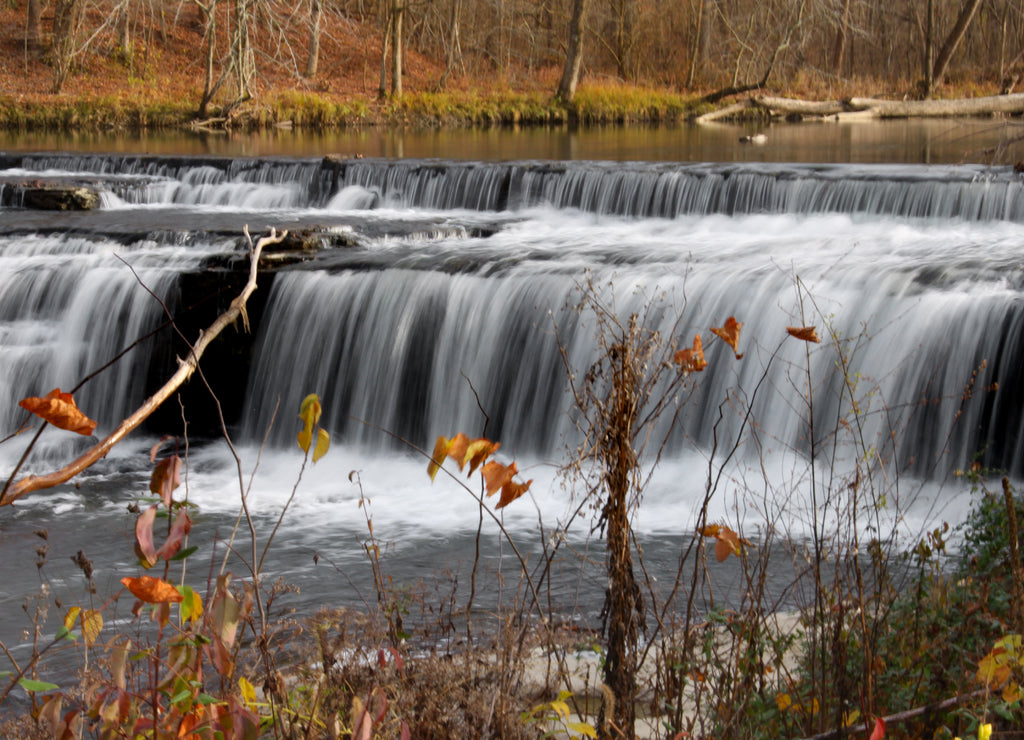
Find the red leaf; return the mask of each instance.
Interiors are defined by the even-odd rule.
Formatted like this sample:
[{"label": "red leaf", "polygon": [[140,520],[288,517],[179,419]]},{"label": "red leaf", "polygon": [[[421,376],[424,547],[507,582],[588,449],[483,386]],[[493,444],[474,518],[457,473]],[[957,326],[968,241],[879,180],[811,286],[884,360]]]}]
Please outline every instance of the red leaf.
[{"label": "red leaf", "polygon": [[869,740],[884,740],[886,725],[885,720],[879,717],[876,720],[875,726]]},{"label": "red leaf", "polygon": [[144,568],[150,568],[157,563],[158,557],[153,538],[153,525],[157,511],[158,505],[154,503],[138,517],[135,528],[135,552]]},{"label": "red leaf", "polygon": [[182,508],[177,516],[167,539],[160,549],[155,553],[156,557],[161,557],[165,560],[168,560],[176,554],[181,548],[184,537],[191,531],[191,521],[186,509]]},{"label": "red leaf", "polygon": [[44,397],[29,397],[18,402],[21,407],[40,417],[58,428],[88,436],[92,435],[97,423],[84,415],[77,407],[71,394],[61,392],[58,387]]}]

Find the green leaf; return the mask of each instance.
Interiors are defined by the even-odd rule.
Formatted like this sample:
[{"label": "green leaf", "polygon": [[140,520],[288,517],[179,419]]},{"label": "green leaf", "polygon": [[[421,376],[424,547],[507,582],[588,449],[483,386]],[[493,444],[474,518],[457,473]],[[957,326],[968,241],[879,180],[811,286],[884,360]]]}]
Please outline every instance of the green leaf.
[{"label": "green leaf", "polygon": [[209,705],[219,703],[219,700],[215,697],[204,693],[200,693],[197,698],[196,702],[201,705]]},{"label": "green leaf", "polygon": [[72,633],[68,627],[62,625],[57,631],[54,638],[54,641],[57,641],[65,639],[75,640],[77,636],[73,633]]},{"label": "green leaf", "polygon": [[18,682],[21,687],[30,692],[41,692],[54,690],[59,688],[59,686],[55,684],[31,679],[23,678]]},{"label": "green leaf", "polygon": [[192,695],[191,689],[184,689],[178,693],[173,696],[169,701],[173,704],[178,704],[183,702],[187,699],[191,699]]},{"label": "green leaf", "polygon": [[168,560],[173,561],[180,561],[185,559],[194,553],[198,550],[198,546],[191,546],[180,551],[173,556]]}]

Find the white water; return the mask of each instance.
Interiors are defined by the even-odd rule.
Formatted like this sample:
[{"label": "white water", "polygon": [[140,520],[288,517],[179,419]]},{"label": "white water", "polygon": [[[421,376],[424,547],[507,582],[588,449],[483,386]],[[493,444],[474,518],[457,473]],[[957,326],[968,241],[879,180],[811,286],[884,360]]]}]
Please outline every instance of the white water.
[{"label": "white water", "polygon": [[[8,207],[0,245],[0,415],[16,425],[18,399],[72,386],[162,320],[163,309],[138,281],[165,300],[174,298],[176,276],[231,248],[236,221],[350,229],[359,246],[326,250],[316,261],[260,281],[269,296],[248,378],[243,417],[229,420],[242,454],[245,481],[260,461],[248,499],[262,546],[291,493],[301,466],[295,414],[306,393],[319,392],[333,441],[329,456],[305,471],[268,563],[268,572],[302,580],[307,606],[342,599],[337,582],[307,569],[315,553],[352,572],[365,570],[366,511],[404,582],[468,562],[481,511],[471,493],[442,475],[431,486],[424,459],[382,429],[429,451],[437,435],[485,433],[502,442],[501,460],[516,459],[531,493],[496,516],[533,557],[580,505],[556,472],[575,442],[563,354],[578,380],[597,356],[593,318],[572,309],[588,276],[621,317],[655,303],[651,326],[684,347],[701,333],[710,366],[680,395],[681,419],[634,515],[637,533],[669,566],[695,528],[710,478],[707,519],[730,522],[758,541],[767,529],[798,543],[816,526],[849,520],[848,474],[859,461],[864,478],[857,523],[862,535],[913,544],[925,529],[962,519],[971,499],[965,483],[951,474],[984,448],[986,464],[1022,472],[1024,432],[1021,427],[1022,195],[1012,172],[979,168],[613,165],[558,166],[359,162],[334,178],[315,161],[140,163],[70,157],[0,174],[77,180],[85,173],[106,185],[104,211],[46,218]],[[73,589],[82,587],[66,558],[80,548],[96,559],[102,590],[116,589],[117,573],[132,566],[130,503],[146,492],[152,428],[119,449],[74,486],[28,497],[2,520],[6,561],[26,566],[0,599],[15,611],[23,583],[38,579],[29,555],[35,527],[53,531],[51,577]],[[190,449],[187,494],[199,507],[194,532],[203,564],[213,558],[213,538],[226,539],[239,509],[239,479],[222,441]],[[105,434],[144,397],[151,353],[167,347],[165,337],[126,358],[75,396]],[[87,442],[49,429],[33,468],[48,468]],[[743,322],[739,360],[708,330],[732,315]],[[566,535],[575,546],[592,537],[593,511],[585,509]],[[810,346],[786,336],[791,325],[816,325],[824,343]],[[20,437],[0,447],[0,468],[9,471],[26,441]],[[484,517],[490,555],[500,550],[496,523]],[[969,402],[961,402],[965,386],[985,360]],[[258,450],[277,406],[268,448]]]}]

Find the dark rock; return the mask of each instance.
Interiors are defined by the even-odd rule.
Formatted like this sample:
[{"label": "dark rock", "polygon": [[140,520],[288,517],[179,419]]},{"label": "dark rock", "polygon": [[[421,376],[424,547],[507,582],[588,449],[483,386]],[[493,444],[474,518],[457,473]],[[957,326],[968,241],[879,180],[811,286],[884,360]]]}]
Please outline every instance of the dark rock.
[{"label": "dark rock", "polygon": [[100,206],[100,196],[96,190],[83,186],[47,186],[26,188],[22,190],[22,205],[26,208],[41,210],[64,211],[73,211],[94,210]]}]

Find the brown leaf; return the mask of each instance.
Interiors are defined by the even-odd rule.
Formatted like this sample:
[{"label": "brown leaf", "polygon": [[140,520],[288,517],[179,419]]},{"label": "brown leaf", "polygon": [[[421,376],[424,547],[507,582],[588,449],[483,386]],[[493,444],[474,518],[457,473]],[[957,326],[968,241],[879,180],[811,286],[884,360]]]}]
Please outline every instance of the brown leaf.
[{"label": "brown leaf", "polygon": [[146,575],[138,577],[125,577],[121,579],[122,584],[138,599],[144,602],[153,604],[179,602],[184,599],[175,586],[161,579]]},{"label": "brown leaf", "polygon": [[820,343],[820,340],[816,332],[816,327],[812,326],[800,327],[787,326],[786,330],[789,335],[806,342]]},{"label": "brown leaf", "polygon": [[738,352],[738,343],[739,337],[743,324],[739,322],[731,315],[726,321],[724,327],[711,327],[710,331],[721,338],[732,348],[737,360],[742,359],[743,355]]},{"label": "brown leaf", "polygon": [[692,348],[677,351],[674,356],[674,362],[679,365],[681,370],[687,372],[699,372],[704,370],[707,366],[704,355],[701,336],[699,334],[695,336]]},{"label": "brown leaf", "polygon": [[501,496],[499,501],[495,508],[500,509],[511,503],[523,495],[529,488],[532,483],[532,479],[524,483],[517,483],[511,480],[504,484],[501,489]]},{"label": "brown leaf", "polygon": [[151,476],[150,487],[151,492],[160,496],[165,506],[170,506],[172,499],[173,491],[181,484],[181,476],[180,476],[182,461],[177,454],[160,461],[155,467]]},{"label": "brown leaf", "polygon": [[18,402],[21,407],[42,418],[58,428],[91,437],[97,423],[84,415],[78,408],[71,394],[61,392],[58,387],[44,397],[29,397]]}]

